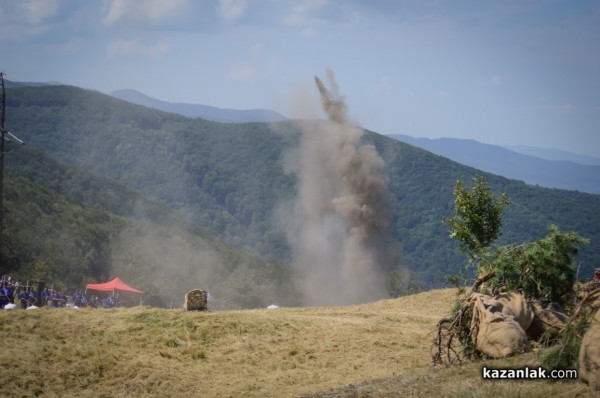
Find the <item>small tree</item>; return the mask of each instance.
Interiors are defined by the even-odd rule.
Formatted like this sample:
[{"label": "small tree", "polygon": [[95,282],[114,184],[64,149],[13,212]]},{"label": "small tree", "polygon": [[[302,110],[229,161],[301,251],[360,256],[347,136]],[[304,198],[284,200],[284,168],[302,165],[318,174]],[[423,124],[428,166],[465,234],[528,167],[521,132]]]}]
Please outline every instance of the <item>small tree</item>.
[{"label": "small tree", "polygon": [[574,258],[577,254],[580,245],[588,244],[589,240],[582,237],[573,232],[561,232],[556,226],[551,225],[546,236],[535,242],[530,242],[519,245],[509,245],[501,247],[493,254],[492,261],[482,266],[482,271],[495,270],[497,274],[496,278],[490,282],[491,286],[505,287],[509,290],[522,290],[526,297],[531,298],[562,303],[567,303],[574,293],[573,287],[575,272]]},{"label": "small tree", "polygon": [[[501,218],[504,208],[508,203],[508,198],[504,193],[497,199],[493,196],[484,179],[481,177],[476,179],[471,192],[467,192],[462,183],[457,181],[454,192],[456,208],[454,218],[444,218],[443,222],[450,227],[450,237],[460,240],[460,249],[469,256],[470,265],[475,265],[482,276],[477,279],[469,296],[460,300],[454,310],[452,316],[443,318],[438,323],[437,337],[434,341],[434,363],[450,363],[478,355],[472,337],[478,327],[477,323],[473,324],[470,300],[481,283],[489,283],[489,286],[502,287],[512,290],[521,290],[528,299],[534,298],[544,301],[554,301],[565,304],[573,294],[574,257],[578,252],[578,246],[589,241],[573,232],[561,233],[556,226],[550,226],[547,236],[535,242],[500,247],[492,253],[490,249],[491,244],[500,236]],[[561,332],[559,347],[545,359],[545,363],[554,365],[571,364],[577,356],[579,346],[577,340],[572,336],[579,336],[586,324],[582,323],[569,323],[566,334]],[[458,286],[460,275],[447,279]]]},{"label": "small tree", "polygon": [[459,179],[456,183],[454,191],[455,203],[455,215],[451,218],[444,218],[443,222],[449,226],[451,238],[459,240],[461,251],[468,255],[470,265],[476,265],[484,257],[492,243],[500,236],[500,230],[502,223],[502,215],[505,207],[509,202],[508,196],[503,192],[498,199],[494,196],[483,177],[474,178],[475,183],[469,193]]},{"label": "small tree", "polygon": [[34,280],[42,280],[47,281],[52,278],[51,277],[52,273],[51,274],[50,266],[44,261],[40,259],[39,259],[34,262],[33,276]]}]

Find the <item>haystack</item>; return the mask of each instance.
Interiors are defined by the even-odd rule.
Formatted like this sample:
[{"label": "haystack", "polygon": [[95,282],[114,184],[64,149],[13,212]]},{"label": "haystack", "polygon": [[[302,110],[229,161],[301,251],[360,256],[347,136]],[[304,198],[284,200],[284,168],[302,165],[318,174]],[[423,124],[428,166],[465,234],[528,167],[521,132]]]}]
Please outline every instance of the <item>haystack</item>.
[{"label": "haystack", "polygon": [[188,311],[208,311],[208,292],[199,289],[195,289],[190,291],[185,294],[184,308]]}]

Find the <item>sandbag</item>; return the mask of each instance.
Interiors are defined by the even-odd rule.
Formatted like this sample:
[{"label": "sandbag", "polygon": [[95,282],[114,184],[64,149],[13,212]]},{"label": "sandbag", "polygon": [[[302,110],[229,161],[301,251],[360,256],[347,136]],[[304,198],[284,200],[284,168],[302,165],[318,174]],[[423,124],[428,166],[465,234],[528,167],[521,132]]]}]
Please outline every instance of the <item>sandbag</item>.
[{"label": "sandbag", "polygon": [[522,294],[514,292],[504,292],[495,296],[494,299],[498,301],[502,306],[501,312],[505,315],[512,315],[514,319],[521,327],[523,331],[527,331],[531,324],[534,318],[534,313]]},{"label": "sandbag", "polygon": [[580,379],[584,380],[593,388],[600,391],[600,309],[595,315],[590,326],[582,339],[578,358],[579,374]]},{"label": "sandbag", "polygon": [[[477,328],[477,333],[474,333],[475,344],[475,348],[487,356],[494,358],[501,358],[528,351],[529,347],[528,341],[525,332],[518,322],[517,323],[512,315],[503,313],[499,307],[495,307],[499,302],[483,295],[477,295],[472,302],[473,308],[472,328]],[[488,303],[487,308],[484,302]]]},{"label": "sandbag", "polygon": [[574,287],[579,301],[586,301],[589,303],[586,305],[594,310],[600,309],[600,280],[594,280],[589,282],[577,283]]},{"label": "sandbag", "polygon": [[208,298],[208,293],[205,291],[199,289],[195,289],[190,291],[185,294],[184,307],[187,311],[191,311],[195,310],[200,311],[205,311],[209,309],[207,304]]},{"label": "sandbag", "polygon": [[540,302],[535,301],[529,304],[534,314],[534,318],[526,332],[528,337],[533,340],[539,340],[544,334],[551,339],[557,338],[559,332],[563,329],[570,320],[568,316],[561,311],[554,303],[550,303],[546,308],[543,308]]}]

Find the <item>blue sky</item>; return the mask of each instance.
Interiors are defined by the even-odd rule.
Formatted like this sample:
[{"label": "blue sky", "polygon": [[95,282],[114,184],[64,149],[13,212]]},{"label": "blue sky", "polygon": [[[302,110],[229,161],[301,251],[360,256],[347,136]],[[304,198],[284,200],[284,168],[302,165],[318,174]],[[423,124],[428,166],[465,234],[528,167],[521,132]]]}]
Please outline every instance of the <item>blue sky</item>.
[{"label": "blue sky", "polygon": [[600,157],[600,0],[411,1],[273,0],[0,0],[0,69],[13,81],[60,82],[109,93],[118,89],[131,88],[165,101],[195,103],[235,109],[270,108],[292,117],[292,97],[299,91],[307,91],[316,97],[313,75],[325,76],[328,68],[334,71],[341,92],[346,96],[351,117],[364,127],[384,134],[400,133],[420,137],[450,137],[475,139],[484,143],[551,147]]}]

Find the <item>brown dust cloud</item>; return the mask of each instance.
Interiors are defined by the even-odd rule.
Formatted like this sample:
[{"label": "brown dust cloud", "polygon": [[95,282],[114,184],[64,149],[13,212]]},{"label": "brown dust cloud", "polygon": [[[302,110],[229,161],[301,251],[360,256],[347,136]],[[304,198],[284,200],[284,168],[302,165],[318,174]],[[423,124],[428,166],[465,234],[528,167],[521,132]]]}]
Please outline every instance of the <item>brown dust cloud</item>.
[{"label": "brown dust cloud", "polygon": [[[294,174],[298,181],[296,197],[280,213],[280,223],[283,227],[292,252],[292,263],[300,275],[299,287],[307,305],[343,305],[367,302],[386,297],[385,280],[388,259],[387,250],[382,244],[388,231],[388,218],[387,213],[389,198],[384,176],[384,162],[373,145],[362,143],[364,130],[348,119],[346,102],[339,92],[333,72],[329,71],[327,77],[328,86],[316,76],[315,81],[321,100],[321,108],[327,117],[327,121],[317,120],[318,115],[297,121],[301,136],[297,145],[287,153],[285,165],[286,171]],[[311,100],[307,98],[294,98],[296,104]],[[313,104],[306,104],[304,111],[311,108]]]}]

